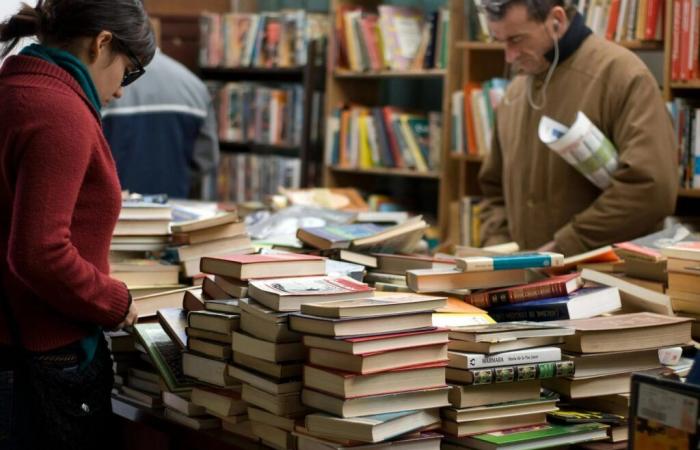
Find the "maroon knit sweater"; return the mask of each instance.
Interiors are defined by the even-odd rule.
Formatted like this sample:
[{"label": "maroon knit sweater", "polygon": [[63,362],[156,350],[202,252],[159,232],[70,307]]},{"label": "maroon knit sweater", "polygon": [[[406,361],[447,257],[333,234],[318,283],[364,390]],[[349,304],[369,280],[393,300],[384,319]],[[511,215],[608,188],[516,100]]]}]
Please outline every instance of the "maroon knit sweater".
[{"label": "maroon knit sweater", "polygon": [[[0,260],[1,292],[9,300],[20,328],[24,346],[33,351],[50,350],[81,339],[94,330],[94,326],[114,327],[125,317],[128,306],[128,292],[124,284],[109,277],[108,253],[111,237],[120,209],[120,186],[111,152],[103,136],[100,119],[79,85],[66,71],[45,61],[27,56],[15,56],[8,59],[0,72],[0,247],[4,257]],[[11,343],[6,318],[0,308],[0,343]]]}]

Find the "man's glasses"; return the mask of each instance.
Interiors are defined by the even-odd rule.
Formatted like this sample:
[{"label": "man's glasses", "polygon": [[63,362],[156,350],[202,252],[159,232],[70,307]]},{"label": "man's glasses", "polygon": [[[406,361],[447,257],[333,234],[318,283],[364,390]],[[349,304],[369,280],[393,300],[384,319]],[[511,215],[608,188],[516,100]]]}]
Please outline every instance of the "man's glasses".
[{"label": "man's glasses", "polygon": [[126,43],[121,40],[117,38],[120,46],[122,47],[131,63],[135,68],[134,70],[125,70],[121,86],[124,87],[129,85],[135,81],[145,73],[145,69],[141,63]]}]

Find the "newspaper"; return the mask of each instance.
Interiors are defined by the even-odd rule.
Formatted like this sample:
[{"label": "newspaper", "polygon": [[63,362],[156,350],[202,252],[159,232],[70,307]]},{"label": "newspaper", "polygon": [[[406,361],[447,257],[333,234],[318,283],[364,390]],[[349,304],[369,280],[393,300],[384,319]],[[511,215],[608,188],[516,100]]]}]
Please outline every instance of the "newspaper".
[{"label": "newspaper", "polygon": [[541,117],[538,133],[540,140],[575,168],[595,185],[601,189],[606,189],[612,182],[612,175],[618,166],[618,152],[612,143],[588,118],[584,113],[579,111],[573,125],[569,128],[546,116]]}]

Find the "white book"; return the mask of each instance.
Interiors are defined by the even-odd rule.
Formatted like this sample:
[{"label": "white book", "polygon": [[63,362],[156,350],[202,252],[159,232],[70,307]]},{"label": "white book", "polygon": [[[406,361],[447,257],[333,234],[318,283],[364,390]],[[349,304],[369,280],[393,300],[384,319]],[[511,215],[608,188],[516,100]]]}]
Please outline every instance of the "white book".
[{"label": "white book", "polygon": [[448,351],[448,367],[464,369],[483,368],[534,363],[551,362],[561,360],[561,349],[558,347],[542,347],[538,348],[518,350],[514,351],[492,354],[472,353],[467,353],[452,351]]}]

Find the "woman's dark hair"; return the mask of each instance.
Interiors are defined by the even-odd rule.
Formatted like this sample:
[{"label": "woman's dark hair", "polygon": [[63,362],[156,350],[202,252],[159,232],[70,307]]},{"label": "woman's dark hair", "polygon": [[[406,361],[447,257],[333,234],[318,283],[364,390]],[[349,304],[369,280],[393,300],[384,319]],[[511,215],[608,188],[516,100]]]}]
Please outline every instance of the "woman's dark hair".
[{"label": "woman's dark hair", "polygon": [[124,53],[130,50],[144,66],[150,62],[155,52],[156,46],[154,34],[141,0],[38,0],[37,6],[33,8],[24,4],[19,12],[0,25],[0,45],[5,44],[0,56],[5,57],[16,45],[22,37],[37,36],[40,42],[47,45],[59,47],[69,46],[75,39],[85,37],[94,37],[103,31],[110,31],[114,36],[115,50]]}]

